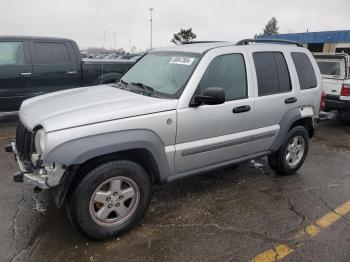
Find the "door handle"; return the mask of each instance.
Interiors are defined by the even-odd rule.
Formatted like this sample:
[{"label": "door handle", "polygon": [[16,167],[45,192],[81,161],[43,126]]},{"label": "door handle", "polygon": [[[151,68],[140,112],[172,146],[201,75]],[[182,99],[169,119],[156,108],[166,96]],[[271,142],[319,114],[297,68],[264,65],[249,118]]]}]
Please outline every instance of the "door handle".
[{"label": "door handle", "polygon": [[248,105],[243,105],[245,106],[241,106],[234,108],[233,108],[232,112],[235,113],[241,113],[250,111],[251,107]]},{"label": "door handle", "polygon": [[77,71],[73,70],[74,71],[68,71],[67,74],[77,74]]},{"label": "door handle", "polygon": [[24,77],[28,77],[32,75],[32,73],[30,72],[23,72],[19,74]]},{"label": "door handle", "polygon": [[286,98],[285,100],[285,104],[295,103],[297,100],[297,98],[295,97],[289,97],[291,98]]}]

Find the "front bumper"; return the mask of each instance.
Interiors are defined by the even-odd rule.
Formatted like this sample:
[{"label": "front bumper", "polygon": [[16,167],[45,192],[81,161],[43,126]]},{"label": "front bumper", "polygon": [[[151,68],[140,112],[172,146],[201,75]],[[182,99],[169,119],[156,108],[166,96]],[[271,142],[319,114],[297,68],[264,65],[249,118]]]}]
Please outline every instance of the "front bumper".
[{"label": "front bumper", "polygon": [[44,163],[43,167],[37,169],[33,169],[31,165],[28,165],[20,159],[16,148],[16,144],[13,142],[8,146],[6,147],[6,151],[13,153],[17,162],[19,166],[20,172],[15,174],[14,178],[15,182],[24,182],[40,188],[42,189],[46,189],[54,187],[58,185],[66,171],[66,170],[63,166],[56,164],[52,165],[48,163]]},{"label": "front bumper", "polygon": [[343,110],[350,109],[350,100],[342,100],[341,101],[340,96],[332,95],[326,95],[325,100],[325,109],[326,111],[337,110]]},{"label": "front bumper", "polygon": [[[23,176],[23,182],[38,187],[42,189],[46,189],[50,187],[48,186],[47,182],[47,178],[48,180],[47,174],[41,174],[40,170],[34,170],[29,166],[26,164],[19,158],[16,147],[15,142],[11,142],[10,144],[12,149],[12,153],[13,153],[18,164],[20,170],[20,174],[17,173],[16,176],[15,181],[18,182],[18,176]],[[10,152],[9,147],[7,147],[5,151]]]}]

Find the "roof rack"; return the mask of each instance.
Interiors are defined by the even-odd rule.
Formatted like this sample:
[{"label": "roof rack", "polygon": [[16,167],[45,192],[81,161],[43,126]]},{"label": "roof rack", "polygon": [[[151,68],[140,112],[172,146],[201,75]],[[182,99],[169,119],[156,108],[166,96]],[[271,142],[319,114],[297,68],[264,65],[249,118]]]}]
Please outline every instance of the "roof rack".
[{"label": "roof rack", "polygon": [[235,44],[238,45],[247,45],[250,43],[274,43],[291,44],[296,45],[299,47],[303,47],[303,45],[299,42],[292,41],[288,40],[279,39],[261,38],[257,39],[245,39],[241,40]]}]

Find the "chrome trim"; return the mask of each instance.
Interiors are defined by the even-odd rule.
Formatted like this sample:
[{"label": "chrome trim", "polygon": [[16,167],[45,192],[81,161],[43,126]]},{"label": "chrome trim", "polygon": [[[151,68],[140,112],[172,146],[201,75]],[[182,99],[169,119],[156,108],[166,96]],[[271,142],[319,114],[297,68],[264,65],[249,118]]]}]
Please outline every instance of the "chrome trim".
[{"label": "chrome trim", "polygon": [[22,76],[30,76],[33,74],[30,72],[24,72],[20,73]]},{"label": "chrome trim", "polygon": [[238,145],[262,139],[271,137],[275,135],[277,131],[272,131],[274,132],[269,132],[257,135],[255,135],[245,138],[238,139],[230,141],[220,143],[209,145],[199,147],[187,150],[182,151],[182,156],[188,156],[205,152],[224,148]]}]

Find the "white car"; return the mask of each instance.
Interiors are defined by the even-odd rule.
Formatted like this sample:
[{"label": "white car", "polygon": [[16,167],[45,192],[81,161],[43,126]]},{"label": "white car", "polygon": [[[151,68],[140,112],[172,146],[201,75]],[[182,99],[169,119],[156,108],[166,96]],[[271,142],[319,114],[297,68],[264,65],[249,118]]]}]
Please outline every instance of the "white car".
[{"label": "white car", "polygon": [[314,55],[322,75],[323,83],[323,88],[325,95],[325,111],[337,110],[342,120],[350,121],[350,83],[349,74],[350,72],[349,57],[346,53],[342,53],[326,54],[319,53]]}]

